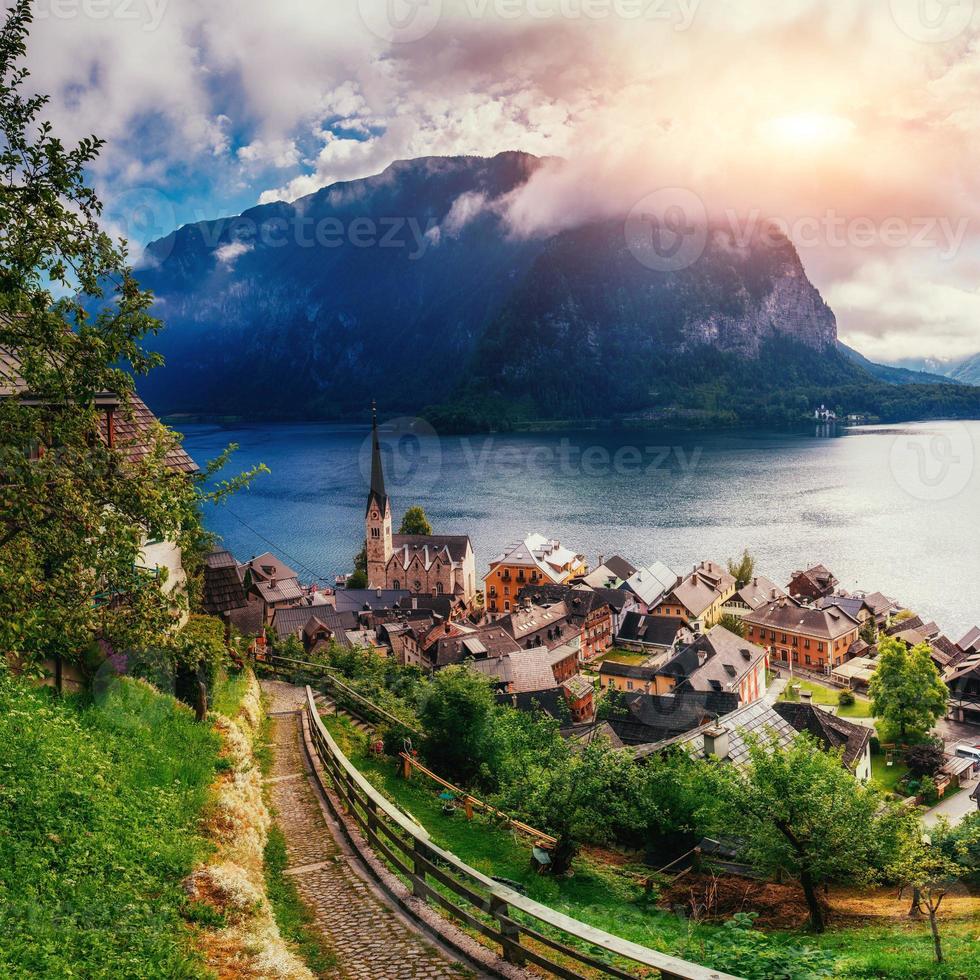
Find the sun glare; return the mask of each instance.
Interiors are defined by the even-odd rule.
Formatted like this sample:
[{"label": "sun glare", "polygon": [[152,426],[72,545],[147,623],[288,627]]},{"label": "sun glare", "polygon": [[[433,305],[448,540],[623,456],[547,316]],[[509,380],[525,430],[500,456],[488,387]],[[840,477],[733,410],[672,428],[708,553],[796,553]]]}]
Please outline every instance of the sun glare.
[{"label": "sun glare", "polygon": [[804,145],[810,147],[827,146],[845,141],[852,135],[855,127],[851,121],[840,116],[815,113],[801,113],[772,118],[763,124],[763,133],[769,140],[786,145]]}]

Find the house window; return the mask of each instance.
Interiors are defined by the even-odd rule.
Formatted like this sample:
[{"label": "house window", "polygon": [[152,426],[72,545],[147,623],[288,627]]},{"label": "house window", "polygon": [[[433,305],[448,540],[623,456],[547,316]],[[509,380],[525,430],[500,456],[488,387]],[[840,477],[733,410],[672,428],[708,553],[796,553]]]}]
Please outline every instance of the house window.
[{"label": "house window", "polygon": [[792,654],[793,660],[794,662],[798,663],[799,661],[799,652],[794,650]]},{"label": "house window", "polygon": [[[809,650],[811,646],[811,642],[809,638],[804,639],[804,648],[808,650]],[[808,661],[806,662],[809,662],[809,658]]]},{"label": "house window", "polygon": [[510,611],[511,607],[511,603],[509,601],[505,601],[504,606],[505,611]]},{"label": "house window", "polygon": [[776,640],[776,635],[774,631],[770,631],[770,641],[773,642]]},{"label": "house window", "polygon": [[393,580],[392,587],[395,591],[400,589],[400,580],[396,578],[396,579]]},{"label": "house window", "polygon": [[633,688],[633,682],[631,681],[627,681],[627,690],[632,692]]},{"label": "house window", "polygon": [[818,652],[823,653],[824,651],[824,644],[823,642],[819,642],[817,647],[818,651]]},{"label": "house window", "polygon": [[811,657],[808,653],[805,656],[805,663],[809,665],[810,663],[811,665]]},{"label": "house window", "polygon": [[783,633],[782,633],[780,638],[780,642],[785,643],[783,644],[787,643],[787,634]]},{"label": "house window", "polygon": [[795,635],[792,638],[792,645],[795,647],[799,646],[798,645],[798,639]]},{"label": "house window", "polygon": [[510,591],[509,586],[504,585],[504,593],[505,597],[510,595]]}]

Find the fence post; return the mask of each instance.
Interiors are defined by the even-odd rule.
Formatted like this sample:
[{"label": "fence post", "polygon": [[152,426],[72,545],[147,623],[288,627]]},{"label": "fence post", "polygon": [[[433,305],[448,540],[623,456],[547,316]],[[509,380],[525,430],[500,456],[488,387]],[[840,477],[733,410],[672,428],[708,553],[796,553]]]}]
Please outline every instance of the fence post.
[{"label": "fence post", "polygon": [[527,959],[520,945],[520,928],[507,917],[509,909],[507,902],[495,895],[491,895],[490,902],[490,912],[498,921],[502,935],[501,941],[503,957],[506,962],[519,966],[523,966]]},{"label": "fence post", "polygon": [[424,900],[426,896],[426,872],[422,859],[424,856],[424,850],[422,842],[416,837],[413,837],[412,845],[413,859],[412,891],[414,896]]}]

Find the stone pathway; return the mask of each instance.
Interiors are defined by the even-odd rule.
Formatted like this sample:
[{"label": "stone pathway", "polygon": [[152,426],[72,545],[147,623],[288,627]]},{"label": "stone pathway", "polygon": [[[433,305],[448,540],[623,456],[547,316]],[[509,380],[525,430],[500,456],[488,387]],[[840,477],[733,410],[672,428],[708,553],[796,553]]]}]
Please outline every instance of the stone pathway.
[{"label": "stone pathway", "polygon": [[305,703],[304,690],[278,681],[262,681],[262,687],[270,702],[269,711],[273,717],[274,765],[267,783],[277,822],[286,839],[288,862],[286,873],[292,877],[302,898],[314,912],[315,922],[339,961],[333,976],[341,980],[405,980],[471,977],[473,973],[457,963],[408,924],[354,867],[355,860],[341,844],[322,809],[303,756],[299,712]]}]

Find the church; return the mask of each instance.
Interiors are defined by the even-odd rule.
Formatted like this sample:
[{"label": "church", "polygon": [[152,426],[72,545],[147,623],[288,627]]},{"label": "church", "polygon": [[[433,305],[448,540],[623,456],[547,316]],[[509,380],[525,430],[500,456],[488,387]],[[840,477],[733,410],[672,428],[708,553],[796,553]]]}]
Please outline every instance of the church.
[{"label": "church", "polygon": [[464,535],[412,535],[392,533],[391,505],[385,487],[376,411],[372,421],[372,460],[371,481],[365,517],[365,527],[368,588],[406,590],[413,593],[453,596],[469,609],[476,595],[475,558],[469,537]]}]

